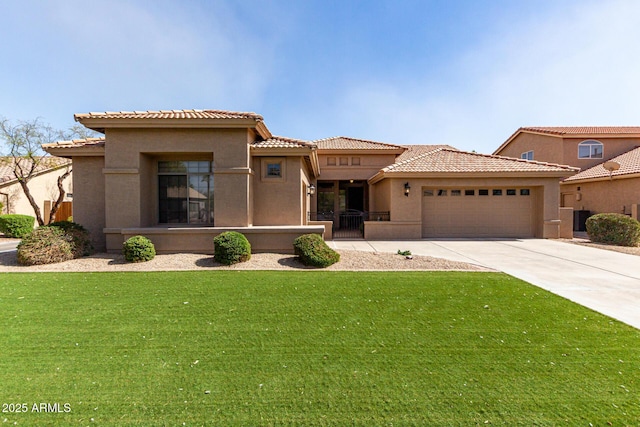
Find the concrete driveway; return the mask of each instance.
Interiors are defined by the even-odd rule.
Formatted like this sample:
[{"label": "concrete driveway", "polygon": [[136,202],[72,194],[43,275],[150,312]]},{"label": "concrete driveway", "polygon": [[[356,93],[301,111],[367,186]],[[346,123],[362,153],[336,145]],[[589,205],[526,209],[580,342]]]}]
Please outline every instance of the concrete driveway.
[{"label": "concrete driveway", "polygon": [[471,263],[502,271],[589,308],[640,329],[640,258],[633,255],[576,245],[562,241],[539,239],[499,239],[483,240],[435,239],[415,241],[334,241],[330,243],[336,249],[388,252],[394,253],[399,250],[409,250],[416,255],[424,255]]}]

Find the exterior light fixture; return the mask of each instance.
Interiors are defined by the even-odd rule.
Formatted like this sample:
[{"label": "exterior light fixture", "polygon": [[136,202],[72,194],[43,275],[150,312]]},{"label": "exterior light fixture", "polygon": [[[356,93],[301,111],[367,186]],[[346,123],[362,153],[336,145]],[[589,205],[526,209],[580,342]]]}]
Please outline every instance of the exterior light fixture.
[{"label": "exterior light fixture", "polygon": [[316,190],[315,186],[312,184],[308,187],[307,191],[307,195],[314,195]]},{"label": "exterior light fixture", "polygon": [[407,181],[404,185],[404,195],[408,197],[410,192],[410,188],[411,188],[408,182]]}]

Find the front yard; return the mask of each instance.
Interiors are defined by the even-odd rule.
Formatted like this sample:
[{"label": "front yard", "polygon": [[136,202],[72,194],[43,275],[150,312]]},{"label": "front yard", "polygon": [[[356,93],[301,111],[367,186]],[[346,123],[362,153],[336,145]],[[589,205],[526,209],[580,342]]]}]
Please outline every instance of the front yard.
[{"label": "front yard", "polygon": [[198,271],[151,273],[4,273],[0,278],[0,375],[1,425],[233,425],[590,425],[634,425],[640,417],[640,331],[503,274],[458,272],[330,272]]}]

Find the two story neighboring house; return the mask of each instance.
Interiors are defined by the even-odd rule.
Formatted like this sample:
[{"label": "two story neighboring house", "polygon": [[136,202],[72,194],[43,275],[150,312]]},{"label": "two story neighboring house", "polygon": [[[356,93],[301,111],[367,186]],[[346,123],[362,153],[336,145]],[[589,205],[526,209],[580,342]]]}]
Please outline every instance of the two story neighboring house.
[{"label": "two story neighboring house", "polygon": [[559,180],[577,173],[577,169],[561,165],[463,152],[444,145],[399,145],[342,137],[308,141],[272,135],[259,114],[216,110],[171,110],[167,111],[117,112],[78,114],[74,118],[86,127],[105,134],[103,138],[59,142],[42,147],[49,153],[74,160],[74,220],[90,230],[95,248],[120,252],[124,240],[139,233],[150,238],[159,252],[213,252],[213,236],[227,230],[238,230],[246,235],[255,251],[292,251],[293,238],[305,233],[319,233],[326,238],[346,236],[373,239],[420,239],[426,237],[559,237],[561,226],[559,215]]},{"label": "two story neighboring house", "polygon": [[638,219],[638,205],[640,201],[640,127],[524,127],[519,129],[496,150],[493,154],[546,162],[560,163],[580,168],[581,172],[565,179],[561,182],[561,206],[573,208],[577,212],[575,230],[584,230],[584,221],[588,215],[608,212],[626,214]]}]

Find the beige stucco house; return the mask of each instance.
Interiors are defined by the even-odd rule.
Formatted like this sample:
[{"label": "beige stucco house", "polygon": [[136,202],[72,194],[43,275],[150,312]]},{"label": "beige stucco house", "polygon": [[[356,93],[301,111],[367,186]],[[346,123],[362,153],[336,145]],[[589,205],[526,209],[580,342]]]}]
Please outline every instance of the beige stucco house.
[{"label": "beige stucco house", "polygon": [[[71,167],[71,163],[68,159],[56,158],[45,158],[28,184],[30,192],[40,209],[44,220],[48,219],[52,200],[56,199],[58,195],[57,179]],[[15,162],[14,157],[0,157],[0,202],[3,206],[0,214],[20,214],[34,216],[34,211],[21,186],[14,172]],[[66,194],[63,204],[59,211],[59,218],[72,216],[72,202],[73,176],[69,175],[62,183]],[[32,164],[27,160],[22,160],[24,167],[28,168]]]},{"label": "beige stucco house", "polygon": [[213,237],[225,230],[236,230],[246,234],[255,251],[291,251],[293,238],[305,233],[320,233],[326,238],[363,237],[370,239],[420,239],[424,237],[559,237],[561,226],[559,210],[559,180],[577,173],[577,169],[562,165],[462,152],[448,146],[429,145],[407,146],[340,137],[309,141],[273,136],[259,114],[212,110],[173,110],[169,111],[117,112],[78,114],[74,118],[86,127],[105,134],[104,138],[58,142],[43,146],[49,153],[73,159],[75,179],[74,200],[74,219],[92,231],[95,247],[120,252],[123,241],[132,235],[141,234],[151,238],[159,252],[185,251],[209,252],[213,250]]},{"label": "beige stucco house", "polygon": [[560,186],[562,207],[575,209],[575,230],[584,230],[584,222],[589,215],[609,212],[626,214],[638,219],[638,203],[640,203],[640,148],[640,127],[621,127],[528,127],[520,128],[496,150],[494,154],[570,165],[580,168],[581,172],[573,176],[563,179]]}]

